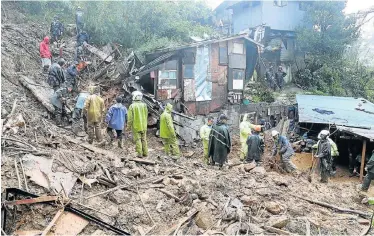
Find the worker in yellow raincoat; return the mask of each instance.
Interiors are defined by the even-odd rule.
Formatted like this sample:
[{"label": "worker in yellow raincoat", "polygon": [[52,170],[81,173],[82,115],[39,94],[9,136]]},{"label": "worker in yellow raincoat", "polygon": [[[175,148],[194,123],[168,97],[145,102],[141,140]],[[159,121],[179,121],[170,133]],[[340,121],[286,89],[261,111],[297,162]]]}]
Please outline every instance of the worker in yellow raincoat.
[{"label": "worker in yellow raincoat", "polygon": [[179,146],[178,146],[176,134],[174,129],[173,122],[171,114],[172,110],[172,105],[168,102],[164,111],[160,117],[160,136],[163,140],[164,144],[164,148],[166,155],[171,155],[176,156],[178,157],[180,155]]},{"label": "worker in yellow raincoat", "polygon": [[97,140],[100,144],[102,141],[102,136],[100,126],[101,123],[103,118],[105,106],[104,108],[104,101],[99,95],[99,88],[94,86],[90,86],[89,89],[90,94],[85,101],[85,103],[83,111],[87,118],[88,134],[88,142],[92,145],[94,138],[95,135]]},{"label": "worker in yellow raincoat", "polygon": [[134,91],[132,94],[132,99],[133,101],[129,108],[128,113],[128,120],[127,124],[129,129],[132,129],[133,138],[136,145],[136,151],[138,157],[144,157],[148,156],[148,152],[147,141],[146,137],[147,131],[148,111],[147,106],[142,100],[143,94],[139,91]]},{"label": "worker in yellow raincoat", "polygon": [[200,138],[202,139],[204,151],[204,155],[203,159],[204,163],[208,164],[209,162],[209,156],[208,149],[209,141],[209,137],[213,123],[214,119],[211,115],[209,118],[208,116],[207,124],[203,125],[200,129]]},{"label": "worker in yellow raincoat", "polygon": [[245,114],[243,117],[243,119],[239,126],[240,130],[240,138],[241,148],[240,159],[242,160],[246,158],[247,156],[248,149],[247,140],[248,138],[251,134],[251,129],[253,129],[256,127],[250,121],[249,114]]}]

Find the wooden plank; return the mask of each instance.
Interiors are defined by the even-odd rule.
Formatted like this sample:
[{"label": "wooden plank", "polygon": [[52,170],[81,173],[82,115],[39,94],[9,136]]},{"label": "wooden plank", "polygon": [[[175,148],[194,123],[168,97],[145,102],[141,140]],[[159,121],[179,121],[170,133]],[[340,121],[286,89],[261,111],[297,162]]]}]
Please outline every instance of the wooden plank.
[{"label": "wooden plank", "polygon": [[89,223],[88,221],[81,217],[69,212],[64,212],[58,220],[56,221],[54,231],[53,233],[51,232],[47,234],[48,236],[53,235],[78,235]]},{"label": "wooden plank", "polygon": [[64,209],[60,209],[56,214],[52,220],[44,230],[42,234],[40,235],[42,236],[46,236],[55,224],[56,222],[64,211]]},{"label": "wooden plank", "polygon": [[85,42],[83,44],[86,49],[100,58],[104,61],[108,62],[108,63],[112,61],[113,57],[109,55],[109,57],[107,54],[93,46]]},{"label": "wooden plank", "polygon": [[362,155],[361,161],[360,172],[360,180],[362,183],[363,179],[363,174],[365,162],[366,146],[366,141],[367,143],[366,139],[363,140]]},{"label": "wooden plank", "polygon": [[42,196],[40,197],[28,199],[26,199],[11,201],[6,201],[5,200],[4,205],[17,205],[32,204],[46,202],[56,201],[59,198],[56,196]]},{"label": "wooden plank", "polygon": [[133,161],[138,163],[150,165],[155,165],[156,163],[156,162],[144,159],[136,158],[132,158],[130,159],[129,160],[129,161]]}]

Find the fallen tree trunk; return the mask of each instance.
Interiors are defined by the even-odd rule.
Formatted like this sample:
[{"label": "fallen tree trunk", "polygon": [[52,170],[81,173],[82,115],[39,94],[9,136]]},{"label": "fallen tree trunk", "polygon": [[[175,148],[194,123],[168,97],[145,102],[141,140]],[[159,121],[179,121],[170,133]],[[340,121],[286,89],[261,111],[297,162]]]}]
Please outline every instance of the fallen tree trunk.
[{"label": "fallen tree trunk", "polygon": [[343,212],[351,213],[360,215],[362,217],[366,218],[370,216],[370,214],[368,213],[356,210],[346,209],[348,208],[343,208],[336,206],[323,202],[317,200],[313,200],[306,198],[294,195],[291,194],[291,195],[300,199],[302,199],[311,203],[315,204],[328,208]]},{"label": "fallen tree trunk", "polygon": [[54,108],[52,104],[50,103],[50,99],[53,94],[53,89],[46,88],[43,86],[44,87],[37,86],[37,84],[31,79],[25,76],[20,76],[19,79],[20,83],[28,89],[30,90],[30,91],[36,98],[48,111],[52,113],[54,112]]}]

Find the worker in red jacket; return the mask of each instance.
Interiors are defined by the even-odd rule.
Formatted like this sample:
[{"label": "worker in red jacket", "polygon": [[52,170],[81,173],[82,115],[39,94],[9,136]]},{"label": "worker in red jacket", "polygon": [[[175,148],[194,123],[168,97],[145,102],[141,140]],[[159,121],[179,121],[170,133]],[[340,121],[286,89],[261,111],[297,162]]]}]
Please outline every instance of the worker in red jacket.
[{"label": "worker in red jacket", "polygon": [[46,72],[48,72],[49,67],[51,66],[51,62],[52,56],[51,52],[49,48],[49,38],[47,35],[40,44],[40,55],[42,62],[43,71]]}]

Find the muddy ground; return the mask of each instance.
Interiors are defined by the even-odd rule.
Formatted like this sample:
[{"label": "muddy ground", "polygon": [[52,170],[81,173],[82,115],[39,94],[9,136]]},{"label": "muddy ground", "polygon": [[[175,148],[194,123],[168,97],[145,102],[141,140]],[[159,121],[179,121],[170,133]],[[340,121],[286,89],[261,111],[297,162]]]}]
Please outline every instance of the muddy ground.
[{"label": "muddy ground", "polygon": [[[75,137],[69,128],[60,128],[56,126],[51,116],[29,91],[18,82],[19,76],[24,75],[33,79],[42,86],[46,86],[46,75],[42,74],[38,53],[38,45],[46,33],[48,23],[40,23],[27,22],[25,17],[15,9],[8,5],[6,25],[2,22],[1,58],[2,62],[1,74],[2,122],[8,122],[7,113],[11,113],[13,103],[17,98],[17,104],[12,117],[22,115],[26,125],[19,127],[16,132],[6,129],[2,134],[1,177],[1,189],[19,186],[14,162],[18,160],[18,169],[22,169],[19,160],[24,160],[30,153],[30,145],[40,152],[51,153],[46,159],[53,160],[52,172],[72,173],[74,177],[78,178],[68,196],[73,201],[72,206],[82,210],[133,234],[150,234],[159,235],[172,234],[181,220],[197,211],[199,212],[179,228],[177,234],[211,234],[277,234],[265,226],[273,226],[291,234],[315,235],[319,234],[359,235],[367,226],[367,222],[362,220],[357,214],[347,213],[309,203],[299,197],[322,201],[339,207],[367,212],[371,211],[367,206],[361,203],[362,198],[356,190],[357,181],[331,181],[327,184],[320,184],[316,174],[311,184],[307,179],[307,167],[302,168],[304,172],[298,175],[285,174],[277,168],[271,169],[266,160],[264,167],[254,168],[250,165],[240,165],[222,170],[201,163],[202,147],[198,143],[197,148],[182,147],[183,156],[176,162],[165,157],[162,152],[162,142],[154,136],[155,130],[148,130],[149,157],[145,159],[155,163],[151,165],[131,161],[135,156],[135,149],[128,132],[123,150],[114,145],[94,148],[81,146],[87,144],[86,137]],[[11,233],[22,230],[44,230],[57,212],[59,208],[40,204],[16,207],[9,207],[6,232]],[[99,183],[85,184],[82,190],[82,175],[87,179],[108,178],[108,174],[116,185],[125,187],[96,197],[91,196],[112,188]],[[28,190],[32,193],[40,195],[54,195],[54,190],[39,186],[27,177]],[[79,234],[114,234],[94,224],[89,224]],[[233,152],[229,156],[229,164],[239,163],[239,151],[240,147],[237,135],[233,134],[234,140]],[[74,45],[73,38],[65,38],[71,44],[65,56],[71,58]],[[77,204],[77,201],[98,211],[91,210]],[[263,158],[269,160],[269,147]],[[270,140],[265,140],[268,147],[272,145]],[[21,181],[22,190],[26,188],[25,183]],[[301,159],[306,157],[297,157],[296,164]],[[165,195],[165,191],[174,196]]]}]

